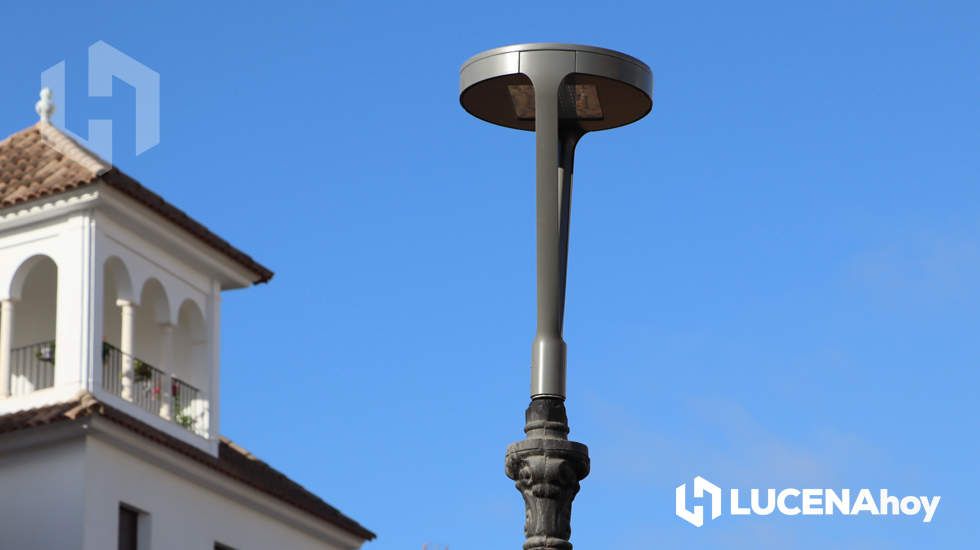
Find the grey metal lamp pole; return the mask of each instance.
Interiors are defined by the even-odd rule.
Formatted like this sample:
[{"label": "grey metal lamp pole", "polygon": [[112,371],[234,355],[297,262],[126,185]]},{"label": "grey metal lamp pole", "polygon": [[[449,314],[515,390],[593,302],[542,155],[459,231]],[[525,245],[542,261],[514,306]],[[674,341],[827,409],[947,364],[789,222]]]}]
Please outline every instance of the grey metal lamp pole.
[{"label": "grey metal lamp pole", "polygon": [[569,430],[565,408],[566,346],[562,337],[565,300],[570,209],[574,152],[578,141],[585,133],[629,124],[645,116],[652,108],[653,75],[647,64],[625,54],[597,47],[550,43],[512,45],[485,51],[466,61],[460,71],[460,103],[470,114],[497,125],[536,132],[537,294],[537,332],[532,347],[530,404],[526,412],[525,439],[507,447],[505,470],[525,499],[526,513],[524,550],[569,549],[571,506],[581,480],[589,474],[588,447],[568,439]]}]

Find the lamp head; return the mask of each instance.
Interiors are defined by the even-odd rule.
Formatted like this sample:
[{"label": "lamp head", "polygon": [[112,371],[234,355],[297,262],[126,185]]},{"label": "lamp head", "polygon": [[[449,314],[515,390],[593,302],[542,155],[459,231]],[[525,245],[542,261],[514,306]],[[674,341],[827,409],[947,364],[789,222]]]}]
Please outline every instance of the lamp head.
[{"label": "lamp head", "polygon": [[562,51],[574,53],[574,70],[566,76],[559,90],[559,115],[563,124],[578,126],[583,131],[604,130],[632,123],[646,115],[652,108],[653,79],[650,67],[635,58],[616,51],[589,46],[552,43],[535,43],[507,46],[482,52],[466,61],[460,71],[460,104],[471,114],[490,123],[517,129],[533,131],[535,118],[534,86],[529,75],[522,71],[522,54],[538,51]]}]

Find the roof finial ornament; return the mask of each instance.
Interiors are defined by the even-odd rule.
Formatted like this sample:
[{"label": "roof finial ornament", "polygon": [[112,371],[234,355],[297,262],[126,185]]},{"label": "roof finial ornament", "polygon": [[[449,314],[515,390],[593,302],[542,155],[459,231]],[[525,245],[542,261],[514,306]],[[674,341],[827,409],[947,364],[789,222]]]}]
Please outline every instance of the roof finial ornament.
[{"label": "roof finial ornament", "polygon": [[39,96],[40,100],[35,104],[35,109],[42,122],[50,122],[50,117],[55,111],[55,105],[52,100],[53,94],[49,87],[45,87],[41,89]]}]

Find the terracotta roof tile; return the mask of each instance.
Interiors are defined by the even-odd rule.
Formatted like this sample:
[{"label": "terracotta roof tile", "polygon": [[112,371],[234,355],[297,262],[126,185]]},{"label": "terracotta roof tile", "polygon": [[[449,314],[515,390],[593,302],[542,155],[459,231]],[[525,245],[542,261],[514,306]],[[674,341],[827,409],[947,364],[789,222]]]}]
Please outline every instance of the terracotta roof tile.
[{"label": "terracotta roof tile", "polygon": [[44,121],[12,135],[0,142],[0,208],[6,207],[68,191],[98,182],[102,182],[126,194],[190,233],[197,238],[255,274],[255,283],[269,282],[273,275],[271,271],[144,186],[115,167],[109,165],[76,143],[58,129]]},{"label": "terracotta roof tile", "polygon": [[99,416],[112,421],[148,439],[171,449],[211,468],[365,540],[374,540],[375,534],[247,451],[238,445],[223,437],[219,441],[219,453],[217,458],[173,437],[97,400],[92,394],[85,393],[75,400],[65,403],[51,405],[0,416],[0,434],[29,429],[35,427],[63,422],[72,422],[86,417]]}]

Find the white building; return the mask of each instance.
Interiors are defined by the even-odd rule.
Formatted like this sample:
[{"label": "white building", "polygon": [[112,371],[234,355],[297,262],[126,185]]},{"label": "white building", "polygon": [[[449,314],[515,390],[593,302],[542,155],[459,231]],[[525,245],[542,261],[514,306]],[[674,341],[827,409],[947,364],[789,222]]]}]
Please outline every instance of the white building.
[{"label": "white building", "polygon": [[269,281],[270,271],[125,174],[84,149],[47,121],[53,107],[42,93],[39,123],[0,141],[0,550],[68,550],[355,549],[375,535],[235,444],[220,437],[219,353],[221,292]]}]

